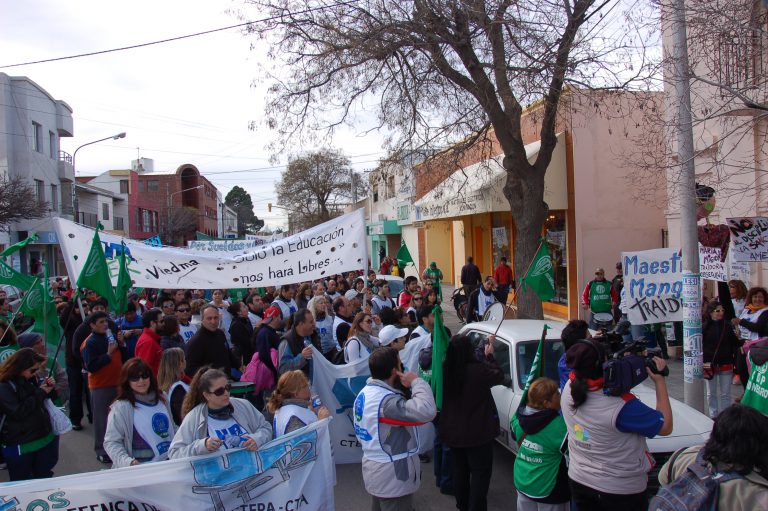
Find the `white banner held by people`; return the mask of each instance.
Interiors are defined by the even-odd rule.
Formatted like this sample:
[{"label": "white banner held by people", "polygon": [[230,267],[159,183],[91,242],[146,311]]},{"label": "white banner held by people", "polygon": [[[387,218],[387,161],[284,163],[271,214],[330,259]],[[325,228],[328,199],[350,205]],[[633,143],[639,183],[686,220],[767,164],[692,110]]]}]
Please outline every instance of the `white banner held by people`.
[{"label": "white banner held by people", "polygon": [[[113,284],[117,283],[117,257],[121,249],[121,242],[125,242],[129,257],[129,268],[135,286],[151,288],[186,288],[203,289],[277,286],[322,278],[342,272],[365,269],[367,265],[365,221],[363,209],[359,209],[289,237],[258,247],[237,252],[193,252],[183,248],[165,247],[151,247],[141,242],[102,232],[100,236],[112,274]],[[86,260],[93,236],[93,230],[66,220],[55,218],[57,231],[68,272],[73,279],[79,275]]]},{"label": "white banner held by people", "polygon": [[53,509],[92,510],[103,509],[148,511],[207,510],[223,511],[238,510],[303,510],[333,511],[335,475],[328,432],[328,419],[295,431],[270,442],[254,452],[239,449],[204,456],[146,464],[126,468],[0,485],[0,509],[34,510]]},{"label": "white banner held by people", "polygon": [[737,217],[727,219],[727,225],[731,234],[731,249],[734,253],[734,259],[739,262],[760,261],[768,261],[768,217]]},{"label": "white banner held by people", "polygon": [[[350,364],[336,365],[325,359],[319,351],[313,348],[313,392],[319,396],[322,403],[335,416],[329,427],[334,459],[336,464],[360,463],[362,459],[362,447],[355,434],[353,419],[353,406],[355,398],[370,377],[370,373],[367,356]],[[417,427],[422,453],[432,449],[434,442],[434,426],[430,423]]]},{"label": "white banner held by people", "polygon": [[665,248],[634,252],[623,252],[622,259],[629,321],[634,325],[648,324],[682,320],[681,296],[682,292],[682,259],[679,248]]},{"label": "white banner held by people", "polygon": [[198,240],[188,241],[187,245],[190,250],[206,252],[241,252],[245,250],[255,248],[258,244],[253,240],[236,240]]}]

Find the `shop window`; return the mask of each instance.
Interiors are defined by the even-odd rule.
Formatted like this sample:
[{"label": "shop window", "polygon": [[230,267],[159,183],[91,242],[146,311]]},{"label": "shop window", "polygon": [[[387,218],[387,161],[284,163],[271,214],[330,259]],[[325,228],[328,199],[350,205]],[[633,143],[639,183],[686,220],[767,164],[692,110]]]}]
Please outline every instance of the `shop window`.
[{"label": "shop window", "polygon": [[552,266],[554,271],[555,291],[555,295],[551,302],[563,305],[568,305],[568,278],[567,253],[566,211],[551,211],[545,223],[544,230],[552,260]]}]

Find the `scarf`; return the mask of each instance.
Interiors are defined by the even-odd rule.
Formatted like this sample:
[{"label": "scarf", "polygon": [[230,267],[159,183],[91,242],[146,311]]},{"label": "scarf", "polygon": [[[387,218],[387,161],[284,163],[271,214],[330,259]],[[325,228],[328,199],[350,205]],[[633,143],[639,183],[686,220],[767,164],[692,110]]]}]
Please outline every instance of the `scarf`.
[{"label": "scarf", "polygon": [[746,305],[745,308],[749,310],[752,313],[754,313],[763,309],[766,307],[768,307],[768,305],[763,305],[762,307],[758,307],[754,305],[750,304],[748,305]]},{"label": "scarf", "polygon": [[139,394],[134,394],[135,399],[141,403],[154,406],[153,405],[157,404],[158,400],[156,393],[153,391],[149,391],[148,393],[143,395]]},{"label": "scarf", "polygon": [[355,334],[355,337],[360,340],[360,341],[369,351],[373,351],[378,346],[374,344],[374,342],[371,338],[370,334],[365,332],[361,330]]},{"label": "scarf", "polygon": [[227,406],[219,409],[214,409],[208,408],[208,415],[214,419],[219,420],[228,420],[232,415],[235,408],[231,404]]}]

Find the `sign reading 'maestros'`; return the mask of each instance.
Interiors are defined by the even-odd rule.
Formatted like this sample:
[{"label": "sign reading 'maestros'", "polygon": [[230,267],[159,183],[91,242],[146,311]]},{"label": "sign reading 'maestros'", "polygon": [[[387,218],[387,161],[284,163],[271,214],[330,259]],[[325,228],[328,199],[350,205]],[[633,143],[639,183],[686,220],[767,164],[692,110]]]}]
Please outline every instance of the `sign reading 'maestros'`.
[{"label": "sign reading 'maestros'", "polygon": [[[171,247],[151,247],[141,242],[106,233],[99,233],[107,259],[116,259],[121,250],[121,242],[125,242],[130,257],[129,268],[135,286],[154,288],[192,288],[199,289],[277,286],[321,278],[341,272],[365,269],[367,262],[364,213],[361,209],[292,236],[261,246],[240,251],[197,252]],[[74,279],[79,275],[86,260],[94,230],[63,219],[55,219],[61,247],[69,274]],[[117,274],[113,272],[113,284],[117,283]]]}]

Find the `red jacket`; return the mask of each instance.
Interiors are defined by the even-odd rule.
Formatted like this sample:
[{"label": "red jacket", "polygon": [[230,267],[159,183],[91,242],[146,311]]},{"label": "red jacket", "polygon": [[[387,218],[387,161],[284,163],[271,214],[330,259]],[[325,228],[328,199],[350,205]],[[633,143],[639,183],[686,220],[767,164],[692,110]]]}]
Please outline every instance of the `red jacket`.
[{"label": "red jacket", "polygon": [[506,264],[499,264],[495,270],[494,275],[494,279],[498,285],[511,285],[513,280],[513,276],[512,269]]},{"label": "red jacket", "polygon": [[154,375],[157,376],[158,371],[163,350],[160,345],[160,335],[149,328],[144,329],[137,342],[135,350],[135,356],[143,360],[151,369]]}]

